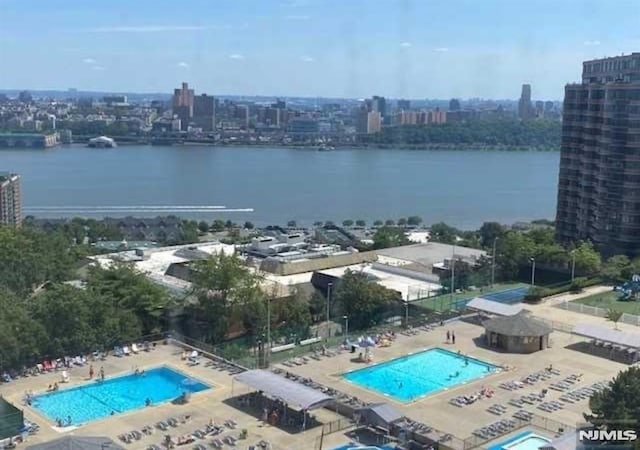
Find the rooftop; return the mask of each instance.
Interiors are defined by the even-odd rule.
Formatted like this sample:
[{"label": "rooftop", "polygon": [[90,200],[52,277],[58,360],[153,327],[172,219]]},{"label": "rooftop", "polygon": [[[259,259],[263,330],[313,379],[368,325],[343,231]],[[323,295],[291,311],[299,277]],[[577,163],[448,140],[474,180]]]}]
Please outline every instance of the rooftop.
[{"label": "rooftop", "polygon": [[455,253],[456,258],[476,260],[487,254],[485,251],[471,248],[432,242],[424,243],[384,249],[375,251],[380,255],[423,265],[428,268],[432,268],[434,264],[440,263],[452,257]]},{"label": "rooftop", "polygon": [[552,327],[543,321],[536,319],[528,315],[524,311],[515,315],[493,318],[482,323],[486,330],[503,335],[512,336],[541,336],[549,334],[553,331]]}]

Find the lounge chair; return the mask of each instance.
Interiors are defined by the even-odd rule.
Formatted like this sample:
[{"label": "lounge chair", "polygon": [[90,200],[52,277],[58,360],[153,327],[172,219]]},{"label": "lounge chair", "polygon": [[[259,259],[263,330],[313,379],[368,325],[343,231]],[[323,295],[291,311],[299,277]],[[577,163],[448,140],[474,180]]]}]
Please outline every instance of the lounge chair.
[{"label": "lounge chair", "polygon": [[126,356],[130,356],[131,354],[131,352],[128,346],[123,346],[122,349],[123,354]]},{"label": "lounge chair", "polygon": [[69,381],[69,375],[67,371],[66,370],[62,372],[61,382],[64,383],[68,383]]},{"label": "lounge chair", "polygon": [[131,350],[134,354],[138,354],[140,350],[139,349],[138,347],[134,342],[131,346]]},{"label": "lounge chair", "polygon": [[124,356],[123,349],[120,347],[116,346],[115,348],[114,346],[114,356],[119,357],[120,357]]}]

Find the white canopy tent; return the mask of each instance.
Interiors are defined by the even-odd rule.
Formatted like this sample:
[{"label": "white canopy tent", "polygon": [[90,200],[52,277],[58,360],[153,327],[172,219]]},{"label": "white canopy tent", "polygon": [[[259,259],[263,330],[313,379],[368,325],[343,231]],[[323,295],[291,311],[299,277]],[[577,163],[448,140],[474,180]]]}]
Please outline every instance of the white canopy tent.
[{"label": "white canopy tent", "polygon": [[481,312],[502,316],[513,316],[521,312],[524,308],[520,305],[510,305],[490,300],[480,297],[476,297],[467,303],[466,308]]},{"label": "white canopy tent", "polygon": [[631,333],[613,329],[607,327],[594,324],[582,323],[577,325],[573,328],[572,333],[581,336],[616,345],[638,350],[640,350],[640,333]]}]

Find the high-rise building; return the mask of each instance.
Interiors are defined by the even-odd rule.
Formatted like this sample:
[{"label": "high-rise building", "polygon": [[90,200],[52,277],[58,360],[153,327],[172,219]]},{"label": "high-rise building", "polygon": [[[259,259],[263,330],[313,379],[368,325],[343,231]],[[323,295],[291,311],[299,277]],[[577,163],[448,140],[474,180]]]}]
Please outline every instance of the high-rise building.
[{"label": "high-rise building", "polygon": [[173,113],[181,122],[181,126],[183,131],[188,129],[189,124],[193,116],[194,100],[194,90],[189,88],[187,83],[183,81],[181,88],[175,89],[172,103]]},{"label": "high-rise building", "polygon": [[0,172],[0,225],[21,225],[22,219],[21,179],[19,175],[13,174],[6,172]]},{"label": "high-rise building", "polygon": [[531,86],[528,84],[522,84],[522,90],[518,105],[518,117],[524,121],[529,120],[533,118],[534,112],[531,101]]},{"label": "high-rise building", "polygon": [[366,105],[364,105],[357,111],[356,122],[356,132],[364,134],[369,134],[376,133],[381,131],[382,121],[382,114],[378,111],[369,111]]},{"label": "high-rise building", "polygon": [[410,100],[406,100],[402,99],[397,101],[397,109],[402,110],[410,110],[411,108],[411,104]]},{"label": "high-rise building", "polygon": [[193,120],[196,126],[200,127],[204,131],[213,131],[215,128],[215,97],[204,94],[202,94],[194,97],[193,108]]},{"label": "high-rise building", "polygon": [[542,101],[536,101],[535,104],[535,112],[536,116],[541,117],[544,115],[544,102]]},{"label": "high-rise building", "polygon": [[547,114],[553,112],[554,108],[554,102],[552,101],[546,101],[544,104],[544,113]]},{"label": "high-rise building", "polygon": [[459,100],[455,98],[452,98],[449,102],[449,111],[457,111],[461,110],[461,105]]},{"label": "high-rise building", "polygon": [[640,255],[640,138],[640,52],[629,55],[588,61],[583,63],[582,84],[566,84],[565,89],[560,167],[556,221],[556,232],[558,240],[564,243],[590,239],[604,254]]}]

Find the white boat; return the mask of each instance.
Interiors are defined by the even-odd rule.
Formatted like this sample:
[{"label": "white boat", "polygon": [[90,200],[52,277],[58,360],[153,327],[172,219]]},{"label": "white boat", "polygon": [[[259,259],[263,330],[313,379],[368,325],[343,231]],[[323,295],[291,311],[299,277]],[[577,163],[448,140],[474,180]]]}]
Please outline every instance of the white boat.
[{"label": "white boat", "polygon": [[89,140],[88,147],[95,148],[113,148],[117,147],[115,140],[106,136],[98,136],[100,137],[93,138]]}]

